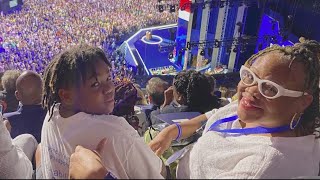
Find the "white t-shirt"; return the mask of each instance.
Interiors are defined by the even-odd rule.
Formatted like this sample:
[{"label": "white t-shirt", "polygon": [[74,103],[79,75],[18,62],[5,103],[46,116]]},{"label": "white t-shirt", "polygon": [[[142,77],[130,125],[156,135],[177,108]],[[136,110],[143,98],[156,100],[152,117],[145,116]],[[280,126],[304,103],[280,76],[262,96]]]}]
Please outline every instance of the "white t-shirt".
[{"label": "white t-shirt", "polygon": [[25,154],[21,148],[12,143],[12,140],[10,135],[5,126],[1,116],[0,121],[0,179],[31,179],[32,177],[33,171],[31,162]]},{"label": "white t-shirt", "polygon": [[[320,152],[319,140],[315,139],[314,135],[299,137],[276,137],[254,136],[227,136],[224,134],[211,131],[207,132],[207,130],[213,122],[223,118],[231,116],[236,114],[237,106],[237,102],[234,102],[224,107],[219,109],[208,121],[203,135],[196,143],[191,151],[188,163],[190,178],[201,178],[205,179],[218,178],[228,178],[232,179],[237,178],[245,179],[258,178],[295,178],[301,176],[317,176],[319,172]],[[241,128],[238,120],[221,125],[221,128]]]},{"label": "white t-shirt", "polygon": [[86,148],[95,149],[100,140],[104,138],[108,138],[102,155],[102,161],[107,169],[120,179],[127,178],[133,178],[156,179],[163,178],[160,174],[162,167],[162,162],[143,141],[143,140],[131,126],[127,122],[124,118],[110,115],[93,115],[80,112],[68,118],[61,117],[58,110],[59,104],[54,107],[54,109],[52,117],[49,122],[49,114],[47,114],[43,126],[42,133],[41,152],[42,150],[41,162],[44,178],[50,178],[63,179],[68,178],[69,164],[69,158],[74,151],[77,145],[81,145]]}]

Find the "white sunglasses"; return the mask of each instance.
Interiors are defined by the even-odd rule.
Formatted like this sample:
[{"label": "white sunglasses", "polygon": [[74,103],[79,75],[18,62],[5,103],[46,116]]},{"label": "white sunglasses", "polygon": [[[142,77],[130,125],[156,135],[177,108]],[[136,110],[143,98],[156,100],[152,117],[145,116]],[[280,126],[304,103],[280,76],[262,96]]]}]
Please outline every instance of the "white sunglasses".
[{"label": "white sunglasses", "polygon": [[286,89],[272,81],[259,79],[250,69],[244,66],[242,66],[240,70],[240,76],[242,83],[246,85],[247,86],[253,86],[257,81],[258,85],[258,88],[261,95],[269,99],[273,99],[277,98],[281,96],[294,97],[299,97],[304,95],[308,95],[308,93],[299,91],[295,91]]}]

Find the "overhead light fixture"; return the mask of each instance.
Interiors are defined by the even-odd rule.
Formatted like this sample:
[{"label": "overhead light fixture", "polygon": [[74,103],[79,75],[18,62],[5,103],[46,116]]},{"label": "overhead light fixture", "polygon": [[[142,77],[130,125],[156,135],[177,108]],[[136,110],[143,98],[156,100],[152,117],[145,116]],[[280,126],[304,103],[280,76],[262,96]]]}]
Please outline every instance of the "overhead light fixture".
[{"label": "overhead light fixture", "polygon": [[164,9],[163,5],[159,5],[158,8],[159,12],[163,12],[164,10]]},{"label": "overhead light fixture", "polygon": [[204,56],[205,54],[205,52],[203,48],[200,53],[201,56]]},{"label": "overhead light fixture", "polygon": [[187,42],[186,49],[191,50],[191,46],[190,42]]},{"label": "overhead light fixture", "polygon": [[176,5],[170,5],[170,13],[174,13],[176,11],[175,6]]},{"label": "overhead light fixture", "polygon": [[173,53],[172,52],[170,53],[169,54],[168,58],[171,59],[173,58]]},{"label": "overhead light fixture", "polygon": [[239,52],[238,51],[238,47],[236,47],[238,46],[234,47],[232,51],[235,53]]}]

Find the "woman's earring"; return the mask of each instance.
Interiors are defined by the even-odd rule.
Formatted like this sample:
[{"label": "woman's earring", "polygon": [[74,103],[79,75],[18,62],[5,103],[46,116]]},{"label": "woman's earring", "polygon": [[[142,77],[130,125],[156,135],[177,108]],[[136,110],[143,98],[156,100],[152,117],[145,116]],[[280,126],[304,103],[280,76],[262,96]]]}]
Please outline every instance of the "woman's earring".
[{"label": "woman's earring", "polygon": [[298,114],[299,113],[295,113],[293,117],[292,118],[291,122],[290,123],[290,129],[292,129],[292,130],[296,128],[298,125],[300,121],[303,114],[304,113],[300,113],[299,117],[297,121],[295,121],[296,117]]}]

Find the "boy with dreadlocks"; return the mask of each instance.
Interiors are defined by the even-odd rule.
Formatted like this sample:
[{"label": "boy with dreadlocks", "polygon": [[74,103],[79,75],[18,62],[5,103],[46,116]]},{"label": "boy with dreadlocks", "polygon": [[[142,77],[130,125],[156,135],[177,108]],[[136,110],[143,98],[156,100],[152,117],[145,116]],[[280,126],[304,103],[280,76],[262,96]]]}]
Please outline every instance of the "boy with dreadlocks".
[{"label": "boy with dreadlocks", "polygon": [[80,145],[92,149],[97,145],[100,139],[107,138],[105,146],[106,148],[101,156],[103,165],[118,178],[164,178],[160,175],[162,167],[162,162],[144,143],[137,133],[127,122],[124,118],[110,115],[114,107],[114,95],[115,91],[110,72],[110,64],[104,53],[101,49],[84,45],[80,45],[64,52],[57,56],[49,65],[45,72],[44,77],[45,84],[44,88],[43,103],[44,107],[48,109],[48,113],[45,119],[42,131],[41,154],[41,169],[44,178],[54,178],[63,179],[68,178],[69,164],[70,155],[74,152],[75,146]]}]

